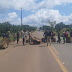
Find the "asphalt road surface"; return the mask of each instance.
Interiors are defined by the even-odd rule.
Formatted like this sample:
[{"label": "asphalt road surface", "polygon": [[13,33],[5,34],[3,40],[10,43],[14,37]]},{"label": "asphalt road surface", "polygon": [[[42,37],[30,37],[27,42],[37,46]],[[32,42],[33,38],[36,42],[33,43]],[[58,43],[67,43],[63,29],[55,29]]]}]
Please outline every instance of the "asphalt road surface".
[{"label": "asphalt road surface", "polygon": [[[45,45],[47,44],[43,43],[39,44],[41,45],[33,45],[25,44],[23,47],[22,42],[22,41],[20,38],[20,41],[18,45],[15,43],[14,42],[11,46],[10,45],[8,49],[10,50],[6,51],[5,50],[6,54],[5,55],[4,51],[3,51],[4,56],[3,54],[0,58],[0,72],[72,72],[72,68],[71,70],[72,64],[72,56],[71,49],[72,51],[71,46],[71,45],[53,43],[51,47],[50,45],[49,47]],[[34,36],[41,39],[43,36],[43,32],[39,32],[37,31],[32,35]],[[1,52],[2,54],[2,51],[0,51]]]},{"label": "asphalt road surface", "polygon": [[56,54],[64,65],[68,71],[68,72],[72,72],[72,43],[69,43],[63,44],[63,42],[59,44],[58,43],[54,43],[52,44],[52,48],[55,52]]}]

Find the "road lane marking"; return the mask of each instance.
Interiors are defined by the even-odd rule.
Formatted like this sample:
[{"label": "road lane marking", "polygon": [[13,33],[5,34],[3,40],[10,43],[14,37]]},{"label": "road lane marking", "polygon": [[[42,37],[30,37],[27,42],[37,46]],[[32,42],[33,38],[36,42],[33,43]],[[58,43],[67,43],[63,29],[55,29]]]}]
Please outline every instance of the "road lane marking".
[{"label": "road lane marking", "polygon": [[58,51],[52,46],[50,47],[54,50],[57,55],[60,55]]},{"label": "road lane marking", "polygon": [[49,49],[53,55],[56,60],[63,71],[64,72],[69,72],[67,70],[60,60],[54,52],[51,47],[52,46],[48,46]]}]

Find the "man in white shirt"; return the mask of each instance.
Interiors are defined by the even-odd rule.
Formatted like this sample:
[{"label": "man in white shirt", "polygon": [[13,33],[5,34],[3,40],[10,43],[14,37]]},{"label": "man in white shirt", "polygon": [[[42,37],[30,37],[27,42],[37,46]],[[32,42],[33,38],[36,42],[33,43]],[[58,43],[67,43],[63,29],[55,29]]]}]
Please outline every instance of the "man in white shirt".
[{"label": "man in white shirt", "polygon": [[27,32],[25,32],[25,36],[27,40]]}]

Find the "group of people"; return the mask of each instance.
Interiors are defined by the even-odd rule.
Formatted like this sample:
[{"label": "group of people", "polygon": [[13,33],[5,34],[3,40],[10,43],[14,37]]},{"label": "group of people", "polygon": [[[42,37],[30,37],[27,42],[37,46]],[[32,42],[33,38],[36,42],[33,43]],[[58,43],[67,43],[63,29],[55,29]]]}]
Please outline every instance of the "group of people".
[{"label": "group of people", "polygon": [[55,33],[49,30],[45,30],[44,35],[43,35],[45,38],[45,42],[47,42],[47,46],[50,45],[51,45],[51,43],[55,35]]},{"label": "group of people", "polygon": [[[47,42],[47,46],[52,44],[50,43],[53,42],[55,38],[54,39],[55,33],[53,31],[49,30],[45,30],[44,34],[43,34],[45,41],[46,44]],[[24,30],[21,31],[21,35],[23,42],[23,46],[24,44],[24,42],[28,39],[29,43],[30,44],[31,44],[32,36],[31,30],[28,32],[27,32]],[[67,43],[66,42],[66,40],[70,35],[70,39],[72,43],[72,30],[70,32],[66,31],[63,31],[62,38],[63,36],[63,44]],[[18,32],[13,34],[13,37],[14,41],[17,40],[17,44],[18,44],[20,36],[20,32],[18,30]],[[58,38],[57,42],[59,42],[60,44],[61,40],[61,34],[58,30],[58,35],[57,33]],[[10,32],[6,33],[7,34],[4,33],[2,34],[4,39],[4,37],[10,38],[9,33]],[[28,38],[27,38],[27,37],[28,37]]]},{"label": "group of people", "polygon": [[72,29],[70,32],[66,31],[63,31],[63,39],[64,43],[63,44],[66,42],[66,38],[70,37],[71,43],[72,41]]},{"label": "group of people", "polygon": [[[51,43],[54,39],[55,33],[49,30],[45,30],[44,34],[45,40],[46,43],[47,41],[47,47],[49,43],[51,46]],[[63,44],[67,43],[66,42],[66,40],[70,35],[70,39],[72,43],[72,29],[70,32],[66,31],[63,31],[62,38],[63,36]],[[57,42],[59,42],[60,44],[61,40],[61,34],[58,30],[58,35],[57,33],[58,38]]]},{"label": "group of people", "polygon": [[[30,45],[31,43],[31,39],[32,37],[31,30],[28,32],[27,32],[24,30],[23,29],[20,33],[19,30],[17,33],[13,33],[13,35],[12,36],[14,41],[18,40],[17,41],[17,45],[21,36],[22,37],[23,43],[24,46],[24,43],[27,39],[28,37],[29,43]],[[8,31],[5,35],[5,33],[2,34],[3,40],[5,37],[10,38],[10,33]]]},{"label": "group of people", "polygon": [[9,38],[10,36],[9,37],[9,32],[5,33],[2,33],[2,37],[5,38],[5,37]]},{"label": "group of people", "polygon": [[[66,42],[66,40],[69,36],[71,43],[72,41],[72,29],[70,32],[66,31],[63,31],[62,38],[63,36],[63,44],[67,43]],[[56,41],[60,43],[61,41],[61,35],[59,31],[58,34],[58,41]]]},{"label": "group of people", "polygon": [[[29,45],[31,42],[32,34],[31,33],[31,29],[28,33],[24,30],[21,31],[21,35],[23,42],[23,46],[24,44],[24,43],[27,39],[27,34],[29,37],[28,36],[29,39]],[[19,32],[17,32],[17,44],[18,44],[20,36]]]}]

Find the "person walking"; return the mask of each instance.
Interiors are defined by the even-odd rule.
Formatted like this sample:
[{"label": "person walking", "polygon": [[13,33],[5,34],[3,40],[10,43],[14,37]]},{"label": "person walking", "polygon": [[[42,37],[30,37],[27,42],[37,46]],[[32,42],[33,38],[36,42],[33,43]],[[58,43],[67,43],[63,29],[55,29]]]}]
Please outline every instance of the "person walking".
[{"label": "person walking", "polygon": [[25,38],[25,29],[22,33],[23,44],[24,46]]},{"label": "person walking", "polygon": [[[51,31],[49,29],[47,32],[47,46],[50,45],[51,45]],[[49,43],[50,43],[50,44],[49,45]]]},{"label": "person walking", "polygon": [[17,33],[17,43],[18,45],[19,37],[19,30]]}]

